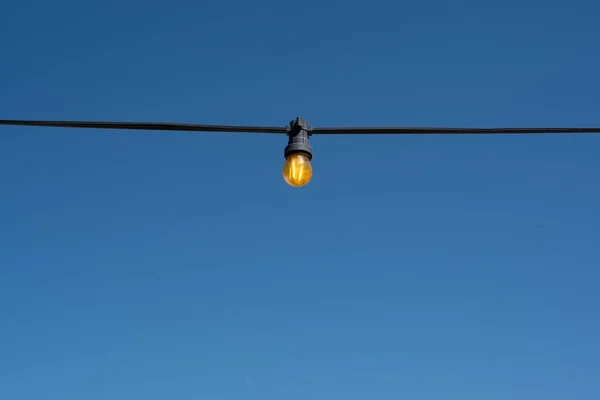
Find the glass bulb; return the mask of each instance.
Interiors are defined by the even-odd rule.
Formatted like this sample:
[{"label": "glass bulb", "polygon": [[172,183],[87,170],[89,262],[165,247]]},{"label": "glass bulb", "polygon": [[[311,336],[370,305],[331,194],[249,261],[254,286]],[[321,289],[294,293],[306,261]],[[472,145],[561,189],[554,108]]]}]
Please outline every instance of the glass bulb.
[{"label": "glass bulb", "polygon": [[312,176],[312,168],[308,156],[302,153],[295,153],[287,156],[282,172],[284,180],[292,187],[300,187],[308,184]]}]

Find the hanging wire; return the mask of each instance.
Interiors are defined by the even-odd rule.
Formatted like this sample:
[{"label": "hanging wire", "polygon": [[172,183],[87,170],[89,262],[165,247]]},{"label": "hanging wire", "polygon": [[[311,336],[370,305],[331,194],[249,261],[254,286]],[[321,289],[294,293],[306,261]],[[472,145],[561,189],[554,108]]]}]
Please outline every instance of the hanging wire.
[{"label": "hanging wire", "polygon": [[[85,128],[121,130],[183,131],[200,132],[229,132],[279,134],[283,134],[287,132],[285,127],[253,126],[235,126],[175,123],[145,122],[106,122],[84,121],[52,121],[30,120],[0,120],[0,125],[40,127]],[[575,134],[588,133],[600,133],[600,128],[574,127],[485,128],[459,128],[437,127],[327,127],[323,128],[313,128],[311,134],[445,134],[560,134],[571,133]]]}]

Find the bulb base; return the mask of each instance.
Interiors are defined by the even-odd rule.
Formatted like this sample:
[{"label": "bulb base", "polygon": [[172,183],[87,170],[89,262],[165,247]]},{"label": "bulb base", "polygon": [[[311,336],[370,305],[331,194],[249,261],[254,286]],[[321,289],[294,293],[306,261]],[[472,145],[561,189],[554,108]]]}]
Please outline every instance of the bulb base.
[{"label": "bulb base", "polygon": [[288,145],[284,150],[284,158],[286,158],[291,155],[296,154],[303,154],[307,156],[309,160],[312,160],[313,156],[312,154],[312,150],[310,146],[294,144],[290,145]]}]

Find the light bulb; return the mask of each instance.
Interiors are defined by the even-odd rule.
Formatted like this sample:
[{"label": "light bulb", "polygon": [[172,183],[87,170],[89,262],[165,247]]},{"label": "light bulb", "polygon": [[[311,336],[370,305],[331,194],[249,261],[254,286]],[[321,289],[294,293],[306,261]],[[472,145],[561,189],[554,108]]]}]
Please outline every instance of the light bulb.
[{"label": "light bulb", "polygon": [[284,179],[286,183],[293,187],[300,187],[308,184],[312,176],[312,168],[309,157],[305,154],[301,153],[294,153],[288,155],[285,162],[282,173]]}]

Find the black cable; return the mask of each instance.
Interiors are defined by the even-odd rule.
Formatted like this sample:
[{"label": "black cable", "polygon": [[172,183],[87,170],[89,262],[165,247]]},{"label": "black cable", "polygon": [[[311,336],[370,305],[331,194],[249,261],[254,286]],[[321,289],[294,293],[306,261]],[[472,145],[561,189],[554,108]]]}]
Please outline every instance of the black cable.
[{"label": "black cable", "polygon": [[[233,132],[279,134],[286,133],[286,127],[246,126],[234,126],[173,123],[133,122],[104,122],[82,121],[46,121],[24,120],[0,120],[0,125],[28,126],[49,127],[137,130],[183,131],[204,132]],[[313,128],[312,134],[552,134],[575,133],[600,133],[600,128],[478,128],[456,128],[410,127],[333,127],[329,128]]]},{"label": "black cable", "polygon": [[129,130],[149,130],[172,131],[214,132],[232,132],[255,133],[286,133],[285,127],[245,126],[206,125],[200,124],[166,123],[119,122],[68,121],[44,121],[22,120],[0,120],[0,125],[27,126],[50,127],[77,128],[112,129]]},{"label": "black cable", "polygon": [[312,134],[548,134],[571,133],[600,133],[600,128],[438,128],[416,127],[351,127],[347,128],[314,128]]}]

